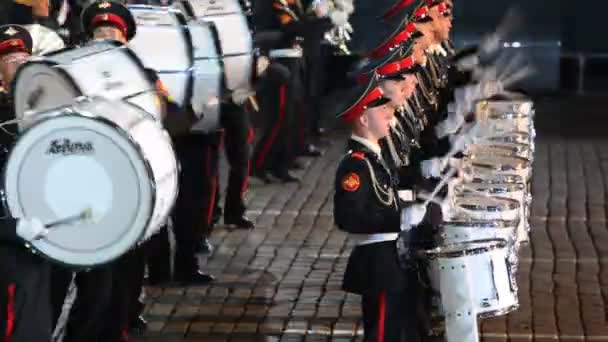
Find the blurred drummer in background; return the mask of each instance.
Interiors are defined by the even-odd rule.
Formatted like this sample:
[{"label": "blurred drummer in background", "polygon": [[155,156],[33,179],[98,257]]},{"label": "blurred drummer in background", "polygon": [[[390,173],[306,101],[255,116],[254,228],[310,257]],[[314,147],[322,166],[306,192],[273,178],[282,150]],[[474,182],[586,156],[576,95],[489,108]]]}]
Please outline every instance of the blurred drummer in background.
[{"label": "blurred drummer in background", "polygon": [[[49,287],[50,267],[48,262],[25,247],[26,242],[45,237],[47,230],[39,219],[32,218],[26,219],[13,218],[5,214],[0,220],[0,336],[4,336],[4,341],[37,341],[44,342],[51,341],[52,327]],[[0,120],[4,122],[15,118],[10,92],[11,84],[18,66],[25,62],[32,52],[32,38],[24,27],[16,25],[0,26],[0,73],[5,83],[0,91]],[[0,142],[2,150],[0,154],[0,164],[3,169],[8,155],[8,149],[13,143],[18,133],[15,125],[7,125],[0,130]]]}]

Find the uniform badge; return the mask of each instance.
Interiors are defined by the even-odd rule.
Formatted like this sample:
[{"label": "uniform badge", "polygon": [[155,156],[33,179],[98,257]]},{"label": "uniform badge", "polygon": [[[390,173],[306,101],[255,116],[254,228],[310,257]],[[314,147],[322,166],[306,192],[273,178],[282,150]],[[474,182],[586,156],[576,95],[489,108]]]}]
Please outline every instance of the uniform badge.
[{"label": "uniform badge", "polygon": [[98,8],[106,9],[112,6],[112,4],[106,1],[98,5]]},{"label": "uniform badge", "polygon": [[360,180],[359,176],[355,173],[350,172],[352,173],[347,174],[342,180],[342,186],[344,190],[349,192],[353,192],[358,190],[360,186]]}]

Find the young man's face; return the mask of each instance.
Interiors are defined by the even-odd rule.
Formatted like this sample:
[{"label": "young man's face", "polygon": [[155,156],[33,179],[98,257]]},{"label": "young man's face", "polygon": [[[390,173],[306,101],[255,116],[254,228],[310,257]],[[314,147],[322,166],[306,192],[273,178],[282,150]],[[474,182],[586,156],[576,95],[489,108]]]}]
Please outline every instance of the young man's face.
[{"label": "young man's face", "polygon": [[439,12],[439,6],[435,6],[430,9],[430,15],[433,19],[432,24],[433,24],[433,28],[435,39],[438,43],[443,42],[448,40],[452,26],[451,18],[445,16]]},{"label": "young man's face", "polygon": [[382,81],[380,85],[384,93],[384,96],[391,99],[390,105],[394,107],[398,107],[404,104],[407,98],[406,98],[404,90],[404,85],[405,81],[396,79],[388,79]]},{"label": "young man's face", "polygon": [[9,89],[11,84],[20,65],[26,62],[30,55],[24,52],[16,52],[0,56],[0,73],[3,85],[7,89]]},{"label": "young man's face", "polygon": [[93,39],[110,39],[118,41],[126,45],[127,41],[122,31],[115,27],[111,26],[99,26],[94,30],[93,35]]},{"label": "young man's face", "polygon": [[390,130],[391,122],[394,116],[395,107],[394,107],[389,103],[380,106],[367,109],[360,119],[362,123],[367,129],[370,134],[373,138],[378,140],[383,138],[389,135]]}]

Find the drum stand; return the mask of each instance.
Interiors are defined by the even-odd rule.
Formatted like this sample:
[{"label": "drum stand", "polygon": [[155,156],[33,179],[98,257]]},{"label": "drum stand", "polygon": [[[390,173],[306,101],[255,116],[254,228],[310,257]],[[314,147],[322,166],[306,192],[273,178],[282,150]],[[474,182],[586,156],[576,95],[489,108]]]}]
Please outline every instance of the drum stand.
[{"label": "drum stand", "polygon": [[479,342],[477,319],[477,313],[473,300],[474,296],[471,292],[473,280],[467,265],[460,260],[450,260],[448,259],[440,264],[441,272],[439,272],[439,279],[441,298],[441,305],[445,320],[445,338],[446,342]]}]

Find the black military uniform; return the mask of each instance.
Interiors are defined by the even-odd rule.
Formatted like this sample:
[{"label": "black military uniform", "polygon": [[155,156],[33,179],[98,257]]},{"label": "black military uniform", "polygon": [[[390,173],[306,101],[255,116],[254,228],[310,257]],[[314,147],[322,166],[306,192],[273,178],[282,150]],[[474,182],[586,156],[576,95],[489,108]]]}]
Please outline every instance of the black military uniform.
[{"label": "black military uniform", "polygon": [[[348,143],[348,152],[339,165],[336,173],[334,203],[334,219],[340,229],[358,236],[362,240],[352,252],[344,275],[343,290],[362,295],[363,321],[366,341],[400,341],[404,333],[407,337],[406,341],[415,341],[417,334],[415,309],[416,305],[416,275],[413,269],[405,269],[399,262],[396,239],[400,231],[402,205],[396,189],[397,180],[382,157],[378,146],[361,137],[353,135]],[[390,101],[383,96],[374,79],[370,78],[366,83],[341,94],[341,108],[348,108],[339,111],[345,122],[351,123],[358,119],[366,109],[384,104]]]},{"label": "black military uniform", "polygon": [[[263,132],[254,152],[254,174],[268,182],[267,172],[271,174],[282,181],[289,182],[298,180],[287,171],[293,164],[297,155],[303,152],[318,155],[319,151],[305,143],[310,120],[306,99],[303,95],[306,91],[304,82],[305,67],[303,58],[278,58],[274,61],[282,64],[288,68],[290,72],[289,82],[274,84],[269,81],[259,93],[261,111],[269,116],[267,127],[263,127]],[[258,29],[280,30],[283,34],[283,40],[273,48],[292,48],[308,37],[315,39],[315,33],[326,31],[331,25],[328,18],[316,18],[307,16],[300,2],[296,0],[274,0],[270,2],[260,2],[257,8],[261,8],[261,17],[264,13],[273,12],[267,23],[261,23],[257,20]]]},{"label": "black military uniform", "polygon": [[[0,333],[4,341],[50,341],[52,333],[51,311],[49,293],[49,278],[50,266],[48,261],[33,253],[25,247],[25,241],[18,237],[16,232],[17,220],[8,216],[5,212],[0,219]],[[0,56],[14,52],[20,52],[31,53],[32,45],[32,39],[27,30],[17,25],[0,26]],[[9,125],[0,130],[0,164],[4,165],[10,149],[18,133],[16,125]],[[4,91],[0,91],[0,121],[4,122],[15,118],[12,96]]]},{"label": "black military uniform", "polygon": [[[133,263],[132,252],[128,253],[112,263],[96,267],[88,271],[80,271],[75,273],[74,281],[77,288],[77,297],[71,308],[69,318],[66,325],[63,341],[91,341],[112,340],[105,338],[120,328],[111,329],[121,324],[123,311],[119,308],[125,304],[122,294],[133,281],[133,269],[125,270],[124,263]],[[95,1],[85,8],[81,16],[82,26],[88,37],[92,37],[93,30],[98,25],[107,24],[120,29],[128,39],[132,38],[135,32],[135,23],[129,12],[122,4],[112,1]],[[52,291],[54,311],[54,321],[58,321],[72,276],[72,270],[59,266],[53,268],[52,279]]]}]

